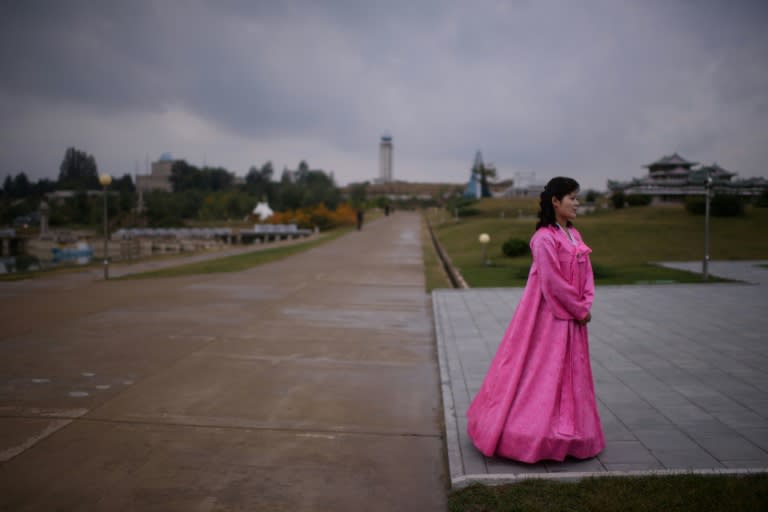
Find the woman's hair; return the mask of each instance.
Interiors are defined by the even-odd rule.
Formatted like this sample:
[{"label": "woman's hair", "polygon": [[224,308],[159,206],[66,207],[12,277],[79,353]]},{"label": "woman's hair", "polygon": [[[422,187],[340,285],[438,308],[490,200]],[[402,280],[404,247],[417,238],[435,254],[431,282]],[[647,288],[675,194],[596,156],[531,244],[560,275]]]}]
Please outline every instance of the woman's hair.
[{"label": "woman's hair", "polygon": [[[579,186],[578,182],[571,178],[565,177],[555,177],[549,181],[540,195],[540,210],[538,214],[539,221],[536,226],[537,230],[542,227],[553,225],[557,224],[557,220],[552,200],[553,196],[561,201],[564,196],[579,190]],[[571,227],[571,222],[568,220],[567,227]]]}]

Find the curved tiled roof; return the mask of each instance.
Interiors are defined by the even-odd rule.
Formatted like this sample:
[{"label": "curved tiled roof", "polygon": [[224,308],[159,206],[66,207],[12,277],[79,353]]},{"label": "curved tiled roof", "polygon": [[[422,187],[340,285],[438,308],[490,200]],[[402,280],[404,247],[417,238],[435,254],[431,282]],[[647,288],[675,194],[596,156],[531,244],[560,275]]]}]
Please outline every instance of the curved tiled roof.
[{"label": "curved tiled roof", "polygon": [[676,153],[671,154],[673,155],[664,156],[656,161],[652,163],[645,166],[645,167],[666,166],[687,166],[689,167],[697,164],[699,162],[689,161],[687,160]]}]

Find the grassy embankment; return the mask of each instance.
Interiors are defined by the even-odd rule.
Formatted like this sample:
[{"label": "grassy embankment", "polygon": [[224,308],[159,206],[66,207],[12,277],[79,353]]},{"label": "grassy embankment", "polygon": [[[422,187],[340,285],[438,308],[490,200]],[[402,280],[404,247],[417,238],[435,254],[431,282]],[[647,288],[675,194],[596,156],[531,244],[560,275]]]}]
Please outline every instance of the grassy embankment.
[{"label": "grassy embankment", "polygon": [[489,512],[504,511],[527,512],[575,512],[579,511],[600,512],[626,511],[641,512],[715,512],[726,511],[755,512],[768,510],[768,474],[756,474],[739,476],[690,474],[671,476],[653,476],[633,478],[619,477],[590,478],[574,483],[534,480],[528,480],[520,483],[493,487],[475,485],[449,494],[449,512]]},{"label": "grassy embankment", "polygon": [[[688,214],[682,205],[668,206],[627,208],[620,210],[607,209],[579,217],[574,223],[593,250],[591,257],[595,271],[597,284],[628,284],[654,282],[701,282],[701,275],[655,266],[652,261],[686,261],[701,260],[704,246],[703,217]],[[537,201],[533,199],[484,199],[475,206],[480,214],[455,221],[445,211],[433,211],[429,213],[436,234],[455,265],[472,287],[524,286],[531,256],[508,258],[501,254],[502,243],[510,238],[529,240],[536,222]],[[768,221],[768,209],[748,207],[744,217],[711,219],[710,252],[712,260],[768,259],[768,238],[757,236]],[[480,233],[488,233],[492,239],[487,250],[492,266],[483,266],[481,247],[477,240]]]},{"label": "grassy embankment", "polygon": [[443,268],[431,239],[426,222],[423,221],[421,228],[422,251],[425,273],[425,286],[428,293],[437,288],[451,288],[451,284]]}]

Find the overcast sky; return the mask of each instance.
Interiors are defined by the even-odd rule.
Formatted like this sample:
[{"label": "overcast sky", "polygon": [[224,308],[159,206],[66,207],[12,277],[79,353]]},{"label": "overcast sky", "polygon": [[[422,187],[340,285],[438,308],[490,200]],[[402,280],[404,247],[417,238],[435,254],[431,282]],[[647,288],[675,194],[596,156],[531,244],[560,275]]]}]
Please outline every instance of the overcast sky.
[{"label": "overcast sky", "polygon": [[306,159],[311,167],[333,172],[339,184],[373,179],[378,173],[378,142],[383,133],[394,137],[394,178],[409,181],[466,181],[476,149],[497,166],[500,178],[512,178],[516,172],[535,172],[539,182],[556,175],[571,175],[585,187],[604,189],[606,180],[643,176],[645,164],[673,152],[702,163],[716,162],[743,177],[768,176],[768,1],[689,0],[585,1],[331,1],[68,1],[0,0],[0,177],[24,171],[30,178],[55,177],[67,147],[74,146],[95,156],[100,171],[118,175],[139,172],[166,151],[195,165],[222,166],[242,176],[251,167],[272,159],[278,171]]}]

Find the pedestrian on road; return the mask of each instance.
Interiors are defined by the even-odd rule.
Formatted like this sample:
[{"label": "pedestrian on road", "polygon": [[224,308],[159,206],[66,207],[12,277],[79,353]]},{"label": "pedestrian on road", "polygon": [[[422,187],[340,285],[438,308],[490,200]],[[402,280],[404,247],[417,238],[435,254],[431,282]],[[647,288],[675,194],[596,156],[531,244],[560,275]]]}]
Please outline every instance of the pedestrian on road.
[{"label": "pedestrian on road", "polygon": [[591,252],[572,223],[577,214],[579,184],[571,178],[557,177],[549,181],[540,197],[539,221],[530,242],[533,260],[524,292],[480,389],[467,411],[468,433],[477,449],[487,456],[495,455],[528,463],[544,460],[562,461],[567,456],[583,459],[593,457],[603,450],[605,443],[595,397],[593,379],[589,358],[587,325],[590,321],[594,292],[593,272],[589,256]]},{"label": "pedestrian on road", "polygon": [[363,218],[364,214],[362,209],[358,209],[356,213],[357,225],[357,230],[361,230],[362,228],[363,222]]}]

